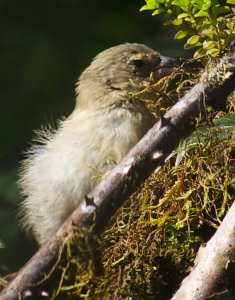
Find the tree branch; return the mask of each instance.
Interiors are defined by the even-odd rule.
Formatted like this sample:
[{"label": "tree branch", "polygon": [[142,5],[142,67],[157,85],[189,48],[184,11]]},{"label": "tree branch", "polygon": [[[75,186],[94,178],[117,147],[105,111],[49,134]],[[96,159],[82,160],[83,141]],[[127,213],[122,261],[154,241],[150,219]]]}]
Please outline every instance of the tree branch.
[{"label": "tree branch", "polygon": [[0,299],[25,299],[28,295],[35,296],[37,286],[39,281],[44,279],[56,264],[58,259],[60,250],[66,241],[75,230],[76,227],[91,228],[94,233],[101,232],[111,217],[122,204],[154,170],[158,166],[163,165],[166,158],[177,146],[181,139],[190,133],[195,128],[196,120],[204,110],[205,105],[224,106],[227,97],[235,88],[235,54],[224,57],[217,65],[205,72],[198,83],[173,107],[148,132],[115,168],[106,174],[104,178],[65,222],[58,231],[49,241],[44,244],[25,266],[21,269],[13,280],[8,285],[2,293]]},{"label": "tree branch", "polygon": [[[205,248],[200,248],[196,260],[197,261],[194,268],[189,275],[189,276],[184,279],[181,286],[172,299],[173,300],[183,300],[181,299],[190,300],[197,300],[212,299],[213,296],[217,296],[221,293],[221,285],[223,292],[227,293],[225,274],[232,269],[234,273],[235,265],[235,237],[234,233],[235,229],[235,202],[234,202],[217,231],[207,244]],[[217,292],[217,287],[219,287],[220,291]],[[233,275],[233,286],[234,284],[234,274]]]}]

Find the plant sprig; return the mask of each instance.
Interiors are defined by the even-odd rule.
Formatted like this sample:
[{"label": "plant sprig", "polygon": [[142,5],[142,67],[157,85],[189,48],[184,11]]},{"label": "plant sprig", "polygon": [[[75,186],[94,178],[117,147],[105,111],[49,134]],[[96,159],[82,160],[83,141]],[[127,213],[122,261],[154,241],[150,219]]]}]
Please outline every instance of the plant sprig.
[{"label": "plant sprig", "polygon": [[216,56],[220,53],[228,48],[230,43],[235,37],[235,0],[227,0],[225,6],[218,0],[175,0],[171,1],[167,0],[145,0],[146,4],[140,8],[141,11],[148,10],[153,10],[152,16],[163,14],[168,18],[164,24],[165,25],[173,24],[175,26],[180,26],[181,28],[175,35],[175,39],[180,39],[187,38],[184,48],[189,49],[197,46],[198,48],[194,55],[195,58],[201,57],[207,55]]}]

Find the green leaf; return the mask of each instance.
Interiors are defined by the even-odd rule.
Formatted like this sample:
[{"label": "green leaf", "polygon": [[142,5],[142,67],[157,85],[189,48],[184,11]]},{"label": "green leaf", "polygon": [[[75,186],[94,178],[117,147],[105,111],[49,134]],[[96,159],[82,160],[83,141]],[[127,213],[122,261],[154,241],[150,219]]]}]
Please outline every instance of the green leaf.
[{"label": "green leaf", "polygon": [[147,5],[142,6],[140,9],[140,11],[147,10],[151,10],[155,9],[159,7],[159,3],[156,3],[159,1],[153,0],[145,0],[146,4]]},{"label": "green leaf", "polygon": [[172,19],[168,20],[167,19],[164,23],[163,21],[163,25],[168,25],[172,24]]},{"label": "green leaf", "polygon": [[206,54],[211,55],[211,56],[216,57],[220,52],[217,48],[213,48],[208,50],[207,49]]},{"label": "green leaf", "polygon": [[184,46],[184,49],[191,49],[192,48],[201,46],[203,44],[200,42],[197,43],[192,45],[186,43]]},{"label": "green leaf", "polygon": [[145,5],[141,7],[140,10],[141,11],[147,10],[151,10],[155,8],[149,8],[149,6],[147,5]]},{"label": "green leaf", "polygon": [[204,25],[211,25],[211,21],[209,19],[205,18],[204,19],[204,23],[203,21]]},{"label": "green leaf", "polygon": [[218,23],[221,23],[224,19],[222,16],[217,18]]},{"label": "green leaf", "polygon": [[194,0],[194,7],[199,10],[201,10],[204,3],[204,0]]},{"label": "green leaf", "polygon": [[210,27],[208,29],[204,29],[201,31],[200,32],[202,36],[206,36],[210,38],[211,39],[213,39],[213,35],[215,31]]},{"label": "green leaf", "polygon": [[190,15],[187,13],[181,13],[183,14],[179,14],[178,17],[179,18],[184,18]]},{"label": "green leaf", "polygon": [[202,6],[202,10],[206,10],[205,11],[209,9],[211,6],[211,1],[209,0],[204,1],[204,4]]},{"label": "green leaf", "polygon": [[235,0],[227,0],[226,3],[235,5]]},{"label": "green leaf", "polygon": [[154,16],[165,12],[165,9],[161,8],[157,9],[152,13],[152,16]]},{"label": "green leaf", "polygon": [[233,20],[232,22],[228,22],[226,25],[230,30],[234,30],[235,26],[235,24]]},{"label": "green leaf", "polygon": [[187,49],[191,49],[197,46],[193,45],[192,45],[185,43],[184,45],[184,49],[189,50]]},{"label": "green leaf", "polygon": [[203,43],[203,48],[209,50],[207,49],[216,48],[216,43],[213,41],[209,41],[205,40]]},{"label": "green leaf", "polygon": [[214,123],[215,125],[220,126],[220,128],[224,130],[224,129],[228,130],[228,128],[230,132],[235,132],[235,115],[227,114],[215,120]]},{"label": "green leaf", "polygon": [[201,48],[198,49],[194,54],[194,58],[199,58],[205,56],[206,52],[206,50],[201,47]]},{"label": "green leaf", "polygon": [[177,6],[179,7],[184,11],[188,11],[189,3],[191,1],[187,0],[173,0],[172,3],[172,4]]},{"label": "green leaf", "polygon": [[198,35],[194,35],[188,39],[186,43],[190,45],[195,45],[199,40],[200,36]]},{"label": "green leaf", "polygon": [[201,46],[201,43],[197,42],[199,43],[191,45],[186,43],[185,42],[184,49],[190,49],[194,48],[198,46]]},{"label": "green leaf", "polygon": [[220,6],[222,7],[218,7],[212,8],[212,14],[214,14],[216,16],[223,14],[229,11],[230,11],[230,7],[226,6]]},{"label": "green leaf", "polygon": [[204,144],[211,136],[211,129],[213,130],[213,134],[216,134],[218,141],[222,141],[227,139],[232,135],[230,134],[235,134],[235,115],[224,115],[224,116],[218,119],[214,120],[214,124],[213,125],[205,126],[198,127],[190,136],[180,142],[178,149],[173,153],[177,154],[176,163],[177,167],[179,165],[183,158],[186,152],[193,148],[199,144]]},{"label": "green leaf", "polygon": [[172,23],[173,25],[178,26],[182,24],[183,23],[183,19],[178,19],[178,18],[172,21]]},{"label": "green leaf", "polygon": [[175,34],[174,39],[181,39],[185,37],[186,35],[187,37],[188,31],[186,30],[181,30],[179,31]]},{"label": "green leaf", "polygon": [[209,15],[208,11],[201,10],[194,15],[196,17],[208,17]]}]

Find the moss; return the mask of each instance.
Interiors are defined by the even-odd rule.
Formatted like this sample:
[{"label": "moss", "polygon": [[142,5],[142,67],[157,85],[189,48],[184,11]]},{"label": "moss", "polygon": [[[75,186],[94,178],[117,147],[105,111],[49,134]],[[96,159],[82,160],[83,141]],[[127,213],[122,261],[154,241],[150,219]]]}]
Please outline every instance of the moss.
[{"label": "moss", "polygon": [[[66,293],[66,299],[157,299],[169,299],[169,298],[193,265],[196,253],[201,243],[205,242],[215,231],[222,220],[232,201],[235,189],[235,161],[234,156],[235,144],[234,135],[228,139],[218,143],[215,135],[212,130],[209,137],[203,145],[199,144],[193,149],[189,151],[183,161],[178,167],[174,167],[174,159],[170,160],[159,172],[155,172],[119,211],[110,223],[109,227],[95,243],[86,243],[82,239],[82,244],[87,245],[86,250],[71,252],[68,256],[69,264],[65,270],[59,289],[58,299],[62,299]],[[99,273],[95,270],[102,261],[103,271]],[[68,284],[68,278],[71,277],[71,272],[75,274],[72,283]],[[80,241],[72,244],[80,245]]]},{"label": "moss", "polygon": [[[72,242],[73,248],[78,249],[78,245],[86,245],[85,249],[77,251],[68,251],[68,263],[64,268],[63,276],[56,294],[56,299],[156,299],[160,300],[169,299],[180,283],[193,266],[195,257],[200,245],[211,237],[221,222],[233,200],[235,192],[235,139],[232,133],[228,139],[220,140],[218,129],[212,126],[207,131],[207,138],[201,143],[197,143],[192,149],[188,150],[179,166],[175,166],[175,157],[171,158],[160,170],[151,175],[132,197],[125,204],[112,219],[107,229],[97,240],[90,236],[90,242],[83,242],[88,239],[84,237],[80,242]],[[208,112],[206,121],[211,124],[211,120],[224,114]],[[229,113],[234,115],[234,97],[231,95],[228,106]],[[167,103],[174,101],[175,94],[173,91],[167,99]],[[180,83],[183,88],[190,82],[191,85],[195,79],[187,79],[185,84]],[[162,85],[166,93],[168,87]],[[158,109],[158,104],[150,108]],[[182,87],[178,92],[183,93]]]}]

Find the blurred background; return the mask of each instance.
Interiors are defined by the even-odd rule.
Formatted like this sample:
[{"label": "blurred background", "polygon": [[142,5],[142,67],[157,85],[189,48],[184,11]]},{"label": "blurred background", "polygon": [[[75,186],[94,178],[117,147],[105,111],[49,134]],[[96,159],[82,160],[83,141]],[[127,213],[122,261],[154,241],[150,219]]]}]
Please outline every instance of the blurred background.
[{"label": "blurred background", "polygon": [[48,123],[56,125],[58,118],[69,115],[73,108],[75,99],[74,86],[79,75],[97,53],[111,46],[126,42],[137,42],[146,44],[158,50],[164,55],[175,56],[186,56],[182,51],[182,44],[173,40],[175,31],[171,28],[163,27],[161,18],[152,17],[150,12],[139,12],[140,7],[145,4],[143,0],[113,0],[91,1],[65,0],[42,0],[38,1],[26,0],[0,0],[0,67],[1,71],[0,76],[0,183],[0,239],[6,247],[0,249],[0,275],[15,271],[25,263],[36,250],[37,246],[33,239],[24,235],[19,228],[18,210],[21,199],[16,184],[20,161],[24,157],[23,153],[29,146],[35,129]]}]

